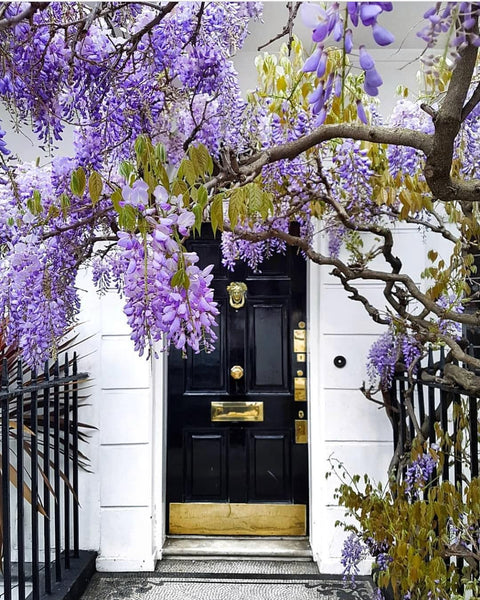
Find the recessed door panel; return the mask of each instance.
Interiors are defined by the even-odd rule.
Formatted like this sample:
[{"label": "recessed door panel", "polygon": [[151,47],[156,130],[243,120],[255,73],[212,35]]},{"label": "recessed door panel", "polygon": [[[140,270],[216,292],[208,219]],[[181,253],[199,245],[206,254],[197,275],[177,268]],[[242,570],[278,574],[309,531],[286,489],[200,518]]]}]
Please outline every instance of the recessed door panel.
[{"label": "recessed door panel", "polygon": [[189,355],[186,362],[186,374],[185,393],[202,391],[219,392],[226,392],[226,357],[225,350],[227,346],[226,333],[226,316],[227,308],[225,300],[218,300],[218,308],[220,313],[217,319],[218,328],[216,328],[217,342],[213,351],[209,353],[202,351],[197,354],[192,352]]},{"label": "recessed door panel", "polygon": [[186,501],[210,500],[226,501],[226,444],[224,432],[203,434],[187,432],[185,442],[187,483],[186,490]]},{"label": "recessed door panel", "polygon": [[251,432],[249,441],[250,475],[249,489],[251,490],[251,502],[273,501],[286,502],[291,501],[290,478],[290,445],[289,432],[269,433],[261,433]]},{"label": "recessed door panel", "polygon": [[251,304],[249,314],[251,322],[249,345],[251,355],[250,362],[252,373],[251,384],[248,391],[255,392],[288,391],[288,339],[286,334],[288,329],[287,316],[287,308],[285,304],[271,303]]}]

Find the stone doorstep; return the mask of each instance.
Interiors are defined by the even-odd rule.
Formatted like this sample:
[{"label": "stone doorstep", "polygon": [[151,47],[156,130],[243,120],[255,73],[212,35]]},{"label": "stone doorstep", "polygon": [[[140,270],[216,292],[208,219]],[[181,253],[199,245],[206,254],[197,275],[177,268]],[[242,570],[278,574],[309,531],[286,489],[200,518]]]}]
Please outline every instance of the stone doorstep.
[{"label": "stone doorstep", "polygon": [[310,570],[315,563],[285,561],[281,563],[263,560],[258,571],[259,562],[251,561],[220,561],[212,562],[201,560],[195,561],[170,560],[161,562],[154,573],[96,573],[82,600],[225,600],[229,599],[244,600],[331,600],[372,600],[373,588],[370,581],[360,576],[354,589],[345,585],[340,576],[330,576],[312,572],[302,573],[302,569]]},{"label": "stone doorstep", "polygon": [[167,536],[162,552],[162,559],[180,559],[189,560],[193,559],[254,560],[265,560],[312,561],[312,554],[308,539],[304,537],[281,538],[249,537],[178,536]]}]

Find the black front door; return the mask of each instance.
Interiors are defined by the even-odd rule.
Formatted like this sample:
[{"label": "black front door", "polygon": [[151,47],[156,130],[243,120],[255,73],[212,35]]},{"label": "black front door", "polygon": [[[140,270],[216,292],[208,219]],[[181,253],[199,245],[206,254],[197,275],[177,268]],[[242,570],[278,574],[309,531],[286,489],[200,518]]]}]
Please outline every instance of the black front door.
[{"label": "black front door", "polygon": [[308,455],[306,441],[307,407],[306,396],[305,311],[306,267],[304,259],[292,248],[284,255],[275,255],[262,266],[262,273],[254,273],[242,262],[232,272],[222,267],[220,245],[210,232],[190,242],[190,249],[198,253],[202,267],[213,263],[215,298],[219,306],[216,350],[210,354],[189,352],[185,359],[179,351],[172,350],[169,357],[168,383],[168,422],[167,497],[169,533],[244,535],[304,535],[306,527],[306,508],[308,496]]}]

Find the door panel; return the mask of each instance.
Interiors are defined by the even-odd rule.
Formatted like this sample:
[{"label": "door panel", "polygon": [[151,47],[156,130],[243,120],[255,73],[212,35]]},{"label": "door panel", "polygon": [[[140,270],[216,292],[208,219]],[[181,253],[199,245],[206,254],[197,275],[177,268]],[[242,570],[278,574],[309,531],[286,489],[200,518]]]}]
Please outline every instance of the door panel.
[{"label": "door panel", "polygon": [[225,432],[211,433],[186,432],[185,440],[186,476],[186,492],[185,497],[186,501],[192,501],[211,500],[226,501],[227,482],[226,477],[226,447]]},{"label": "door panel", "polygon": [[220,301],[218,308],[220,313],[217,318],[217,323],[216,334],[218,339],[214,350],[210,353],[201,352],[197,354],[193,353],[189,356],[186,366],[186,370],[185,393],[210,391],[220,393],[227,393],[226,370],[226,350],[227,346],[226,339],[226,301]]},{"label": "door panel", "polygon": [[[211,231],[202,231],[202,237],[191,242],[189,247],[200,255],[200,267],[214,263],[214,290],[219,309],[216,349],[210,354],[188,352],[186,358],[173,348],[169,356],[168,398],[167,505],[172,506],[170,532],[194,532],[237,531],[243,535],[276,535],[278,518],[287,519],[281,535],[296,535],[305,530],[305,520],[301,523],[308,497],[308,459],[307,444],[295,442],[295,419],[307,418],[307,401],[294,401],[293,387],[294,377],[306,376],[306,365],[293,350],[293,332],[305,318],[305,261],[291,249],[285,256],[276,255],[262,266],[262,273],[253,273],[245,264],[239,264],[233,273],[222,267],[219,241],[214,239]],[[244,282],[247,287],[245,306],[238,308],[231,307],[227,287],[232,282]],[[236,380],[230,375],[232,366],[242,367],[244,375]],[[234,521],[236,515],[250,515],[240,528]],[[219,417],[212,403],[236,402],[221,405]],[[231,508],[223,513],[219,506],[223,504]],[[221,526],[216,521],[219,514],[223,514]],[[259,404],[263,404],[263,421],[261,417]]]},{"label": "door panel", "polygon": [[291,444],[288,432],[271,433],[251,432],[249,438],[250,476],[249,489],[251,489],[251,502],[290,502],[291,498],[290,473],[291,454],[290,449]]},{"label": "door panel", "polygon": [[247,346],[250,352],[250,359],[248,363],[251,368],[251,378],[247,393],[258,392],[270,392],[277,391],[288,392],[288,324],[287,320],[288,310],[287,302],[282,304],[270,302],[251,304],[248,314],[250,320],[248,333]]}]

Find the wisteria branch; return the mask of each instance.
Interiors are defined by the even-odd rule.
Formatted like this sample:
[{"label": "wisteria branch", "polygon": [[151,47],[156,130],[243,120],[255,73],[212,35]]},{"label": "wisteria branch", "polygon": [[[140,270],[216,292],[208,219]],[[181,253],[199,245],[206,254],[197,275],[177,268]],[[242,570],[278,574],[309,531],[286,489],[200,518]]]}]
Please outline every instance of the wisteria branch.
[{"label": "wisteria branch", "polygon": [[49,2],[31,2],[24,10],[17,14],[17,15],[0,20],[0,31],[2,31],[12,27],[25,20],[29,20],[35,13],[44,9],[51,3]]}]

